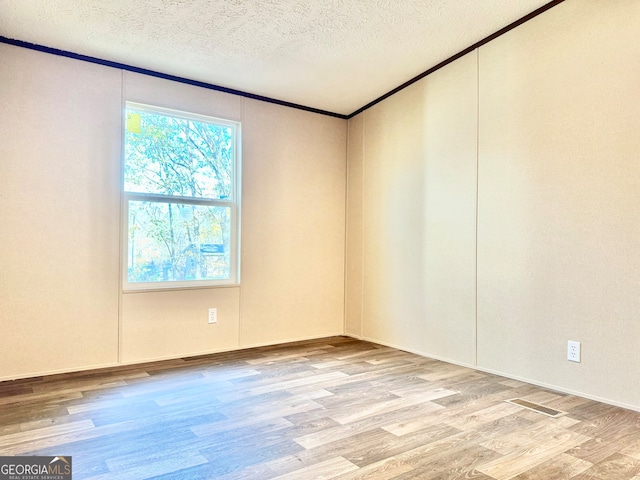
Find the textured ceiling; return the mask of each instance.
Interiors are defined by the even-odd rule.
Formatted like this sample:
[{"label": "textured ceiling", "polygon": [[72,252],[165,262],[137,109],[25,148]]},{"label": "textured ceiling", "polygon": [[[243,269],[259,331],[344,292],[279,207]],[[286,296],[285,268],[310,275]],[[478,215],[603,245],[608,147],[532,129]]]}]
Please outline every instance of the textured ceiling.
[{"label": "textured ceiling", "polygon": [[341,114],[349,114],[417,75],[546,4],[546,0],[170,0],[0,0],[0,36],[130,65]]}]

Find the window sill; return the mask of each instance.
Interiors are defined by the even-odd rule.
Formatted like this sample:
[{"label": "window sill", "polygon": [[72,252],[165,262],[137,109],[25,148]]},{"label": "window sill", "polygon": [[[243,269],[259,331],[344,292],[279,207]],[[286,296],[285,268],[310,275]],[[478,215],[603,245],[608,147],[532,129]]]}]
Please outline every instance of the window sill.
[{"label": "window sill", "polygon": [[150,293],[155,292],[177,291],[210,289],[231,288],[239,288],[241,283],[235,283],[233,284],[209,285],[179,286],[168,286],[164,287],[160,286],[146,287],[138,287],[126,289],[122,289],[122,294]]}]

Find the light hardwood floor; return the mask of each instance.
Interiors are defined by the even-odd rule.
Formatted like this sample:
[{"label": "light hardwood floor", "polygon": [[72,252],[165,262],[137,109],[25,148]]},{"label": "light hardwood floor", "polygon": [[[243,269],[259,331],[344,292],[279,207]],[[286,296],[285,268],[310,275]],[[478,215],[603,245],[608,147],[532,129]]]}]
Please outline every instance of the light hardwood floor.
[{"label": "light hardwood floor", "polygon": [[[640,480],[640,414],[619,408],[349,338],[331,338],[185,359],[0,383],[0,455],[72,455],[74,479],[342,479],[573,479]],[[514,396],[567,412],[563,417],[553,418],[504,402]]]}]

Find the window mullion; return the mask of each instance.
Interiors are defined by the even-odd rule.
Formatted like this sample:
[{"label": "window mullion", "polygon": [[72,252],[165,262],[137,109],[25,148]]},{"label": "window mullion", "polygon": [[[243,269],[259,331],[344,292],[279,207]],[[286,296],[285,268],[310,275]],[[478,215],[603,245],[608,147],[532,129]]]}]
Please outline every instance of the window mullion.
[{"label": "window mullion", "polygon": [[228,207],[233,205],[236,203],[230,201],[211,199],[192,197],[174,196],[154,194],[131,192],[125,192],[125,197],[127,200],[144,201],[167,203],[174,203],[198,205]]}]

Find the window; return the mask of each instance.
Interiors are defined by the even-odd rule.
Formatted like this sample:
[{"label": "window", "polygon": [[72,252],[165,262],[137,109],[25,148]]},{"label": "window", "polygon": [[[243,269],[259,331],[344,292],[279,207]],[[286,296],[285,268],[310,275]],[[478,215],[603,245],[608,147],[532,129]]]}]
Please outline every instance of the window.
[{"label": "window", "polygon": [[224,120],[127,102],[124,138],[124,163],[125,253],[124,290],[151,288],[238,284],[239,257],[239,124]]}]

